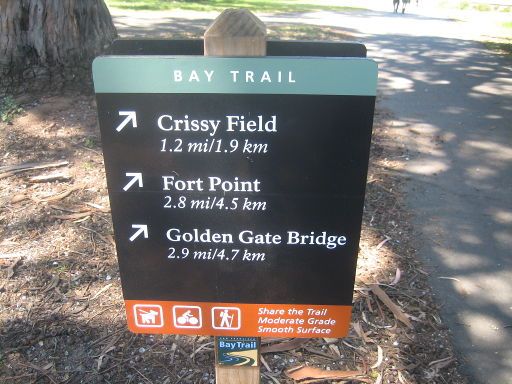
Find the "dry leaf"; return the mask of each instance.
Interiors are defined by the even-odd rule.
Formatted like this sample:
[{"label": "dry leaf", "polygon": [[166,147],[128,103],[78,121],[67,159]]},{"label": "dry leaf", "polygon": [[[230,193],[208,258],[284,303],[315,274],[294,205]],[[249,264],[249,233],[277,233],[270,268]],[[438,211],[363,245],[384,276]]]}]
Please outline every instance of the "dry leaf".
[{"label": "dry leaf", "polygon": [[57,162],[48,162],[28,163],[8,166],[4,166],[0,167],[0,179],[14,175],[18,173],[33,170],[50,168],[64,166],[70,163],[66,161],[59,161]]},{"label": "dry leaf", "polygon": [[14,204],[25,200],[29,198],[28,197],[26,194],[23,193],[15,195],[11,200],[11,203]]},{"label": "dry leaf", "polygon": [[98,210],[99,211],[107,213],[111,212],[109,211],[111,210],[100,205],[92,203],[85,203],[85,204]]},{"label": "dry leaf", "polygon": [[89,301],[93,301],[94,300],[107,290],[114,284],[111,283],[109,284],[108,284],[99,290],[93,297],[89,299]]},{"label": "dry leaf", "polygon": [[109,234],[105,236],[106,238],[110,243],[113,247],[116,247],[116,244],[114,238],[113,239],[112,235]]},{"label": "dry leaf", "polygon": [[333,344],[339,340],[336,338],[324,338],[324,339],[328,344],[329,342],[329,347],[334,353],[337,357],[341,357],[341,354],[338,346]]},{"label": "dry leaf", "polygon": [[262,355],[260,353],[260,356],[259,356],[261,364],[266,368],[268,372],[272,373],[273,372],[271,368],[266,361]]},{"label": "dry leaf", "polygon": [[0,285],[0,290],[2,290],[6,285],[9,279],[14,275],[16,266],[20,263],[21,259],[22,258],[17,258],[19,259],[14,260],[11,265],[7,268],[6,274],[6,278],[4,282]]},{"label": "dry leaf", "polygon": [[69,181],[72,177],[68,174],[60,172],[56,173],[53,173],[44,175],[34,176],[29,178],[29,181],[33,183],[40,183],[56,181]]},{"label": "dry leaf", "polygon": [[383,352],[382,348],[379,345],[378,348],[378,356],[377,361],[373,366],[372,364],[371,369],[375,369],[379,367],[382,364],[384,355]]},{"label": "dry leaf", "polygon": [[440,279],[451,280],[455,281],[460,282],[460,280],[454,277],[449,277],[441,276],[437,278]]},{"label": "dry leaf", "polygon": [[59,276],[55,275],[54,275],[49,283],[42,292],[43,293],[45,293],[57,287],[60,281],[60,280]]},{"label": "dry leaf", "polygon": [[51,216],[56,219],[67,220],[74,220],[84,218],[92,215],[94,213],[91,211],[87,211],[89,212],[84,212],[71,214],[67,215],[57,215]]},{"label": "dry leaf", "polygon": [[105,366],[106,362],[104,360],[107,354],[112,351],[115,350],[116,347],[114,346],[110,346],[104,350],[98,358],[97,361],[97,370],[100,371]]},{"label": "dry leaf", "polygon": [[292,350],[300,347],[304,344],[310,339],[307,338],[296,338],[289,341],[283,342],[281,343],[264,346],[261,349],[261,353],[282,352]]},{"label": "dry leaf", "polygon": [[394,315],[396,319],[404,323],[407,327],[412,328],[412,324],[409,319],[409,317],[398,305],[394,303],[384,291],[376,284],[372,284],[370,287],[372,292],[383,302]]},{"label": "dry leaf", "polygon": [[190,358],[193,359],[194,359],[195,355],[200,351],[207,348],[210,350],[214,349],[213,348],[209,348],[215,343],[211,342],[207,342],[207,343],[201,345],[197,348],[190,354]]},{"label": "dry leaf", "polygon": [[449,356],[449,357],[442,359],[436,360],[429,363],[429,367],[431,367],[434,369],[438,370],[443,368],[451,364],[451,363],[456,360],[453,357]]},{"label": "dry leaf", "polygon": [[261,340],[261,344],[269,344],[277,342],[282,342],[284,340],[289,340],[287,339],[280,338],[268,337],[262,337]]},{"label": "dry leaf", "polygon": [[384,246],[390,239],[391,241],[391,238],[387,236],[385,236],[385,239],[378,244],[375,249],[378,250]]},{"label": "dry leaf", "polygon": [[20,262],[22,260],[19,258],[15,260],[14,261],[8,268],[7,271],[7,277],[6,275],[7,280],[11,278],[14,274],[15,273],[15,269]]},{"label": "dry leaf", "polygon": [[177,345],[174,341],[170,349],[169,356],[170,364],[173,364],[174,360],[175,353],[177,348]]},{"label": "dry leaf", "polygon": [[398,378],[401,384],[408,384],[410,383],[406,380],[401,371],[398,371]]},{"label": "dry leaf", "polygon": [[399,280],[400,282],[401,276],[401,272],[399,268],[398,269],[397,267],[395,276],[394,280],[389,284],[393,286],[394,285],[398,284]]},{"label": "dry leaf", "polygon": [[359,337],[362,339],[365,344],[367,343],[369,339],[367,338],[366,334],[363,330],[361,324],[358,322],[354,322],[353,325],[353,327]]},{"label": "dry leaf", "polygon": [[354,378],[363,375],[363,373],[359,371],[324,370],[319,368],[304,366],[300,366],[286,371],[287,376],[291,378],[296,381],[311,379],[330,379],[334,380],[343,379]]},{"label": "dry leaf", "polygon": [[61,200],[68,196],[73,192],[80,189],[80,187],[73,187],[68,190],[61,193],[49,196],[44,198],[39,199],[35,199],[38,201],[41,202],[48,202]]}]

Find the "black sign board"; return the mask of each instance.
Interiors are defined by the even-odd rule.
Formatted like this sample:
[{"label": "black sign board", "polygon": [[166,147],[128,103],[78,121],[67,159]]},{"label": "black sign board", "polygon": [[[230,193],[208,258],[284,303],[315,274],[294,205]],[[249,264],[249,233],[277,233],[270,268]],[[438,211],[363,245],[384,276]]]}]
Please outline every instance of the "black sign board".
[{"label": "black sign board", "polygon": [[376,65],[368,59],[300,58],[267,58],[235,59],[194,57],[110,56],[97,59],[94,68],[98,110],[120,270],[129,326],[135,332],[208,334],[236,336],[339,337],[346,334],[350,315],[375,99]]}]

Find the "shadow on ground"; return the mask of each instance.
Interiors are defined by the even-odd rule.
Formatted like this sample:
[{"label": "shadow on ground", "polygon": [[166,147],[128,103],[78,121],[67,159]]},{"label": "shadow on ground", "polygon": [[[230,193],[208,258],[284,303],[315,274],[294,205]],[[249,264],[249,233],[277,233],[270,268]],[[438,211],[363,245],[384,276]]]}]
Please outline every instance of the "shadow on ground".
[{"label": "shadow on ground", "polygon": [[365,36],[373,47],[373,53],[381,64],[380,88],[385,96],[384,105],[397,112],[393,133],[407,144],[410,153],[402,174],[409,179],[409,204],[416,216],[415,225],[419,237],[418,246],[431,272],[431,282],[436,289],[439,301],[444,304],[443,314],[454,334],[454,340],[468,363],[465,370],[473,376],[472,382],[508,383],[512,369],[511,331],[512,319],[512,260],[510,251],[512,244],[512,173],[512,131],[510,123],[512,116],[512,88],[511,63],[491,52],[485,50],[481,44],[461,39],[396,34],[387,36]]}]

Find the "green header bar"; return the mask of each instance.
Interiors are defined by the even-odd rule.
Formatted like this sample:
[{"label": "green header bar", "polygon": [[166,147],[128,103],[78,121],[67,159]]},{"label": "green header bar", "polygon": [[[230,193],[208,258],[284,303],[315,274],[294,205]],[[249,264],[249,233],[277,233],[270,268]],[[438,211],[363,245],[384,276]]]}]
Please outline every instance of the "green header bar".
[{"label": "green header bar", "polygon": [[94,84],[96,93],[210,93],[243,94],[288,94],[351,95],[372,96],[376,95],[377,79],[377,65],[374,61],[364,58],[271,57],[247,58],[229,58],[194,56],[103,56],[95,59],[93,65]]}]

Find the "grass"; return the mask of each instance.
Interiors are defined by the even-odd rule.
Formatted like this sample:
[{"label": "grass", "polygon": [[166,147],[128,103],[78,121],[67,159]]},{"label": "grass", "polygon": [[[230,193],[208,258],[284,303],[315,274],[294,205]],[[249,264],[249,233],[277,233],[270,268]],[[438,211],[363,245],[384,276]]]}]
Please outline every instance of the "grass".
[{"label": "grass", "polygon": [[308,0],[282,0],[278,1],[266,0],[244,0],[240,1],[224,0],[197,0],[193,1],[189,0],[106,0],[107,5],[115,8],[135,10],[153,10],[157,11],[179,9],[199,11],[219,11],[228,8],[246,8],[253,11],[268,12],[308,12],[325,10],[336,11],[344,11],[359,10],[364,8],[348,7],[335,5],[331,5],[327,2]]},{"label": "grass", "polygon": [[17,104],[15,100],[10,96],[6,96],[0,99],[0,121],[6,123],[11,123],[15,116],[23,112],[23,108]]},{"label": "grass", "polygon": [[353,36],[342,29],[322,26],[299,25],[289,24],[291,25],[276,26],[268,27],[268,35],[270,39],[291,40],[316,41],[341,41],[354,40]]},{"label": "grass", "polygon": [[459,10],[471,10],[483,12],[490,12],[494,11],[503,12],[510,12],[512,9],[512,7],[510,6],[496,4],[478,3],[474,1],[470,0],[462,0],[458,5]]},{"label": "grass", "polygon": [[504,22],[506,23],[502,23],[502,26],[505,28],[512,28],[512,22]]},{"label": "grass", "polygon": [[508,39],[507,41],[503,42],[493,42],[491,41],[485,42],[485,44],[487,48],[495,51],[507,56],[507,57],[512,58],[512,39]]}]

